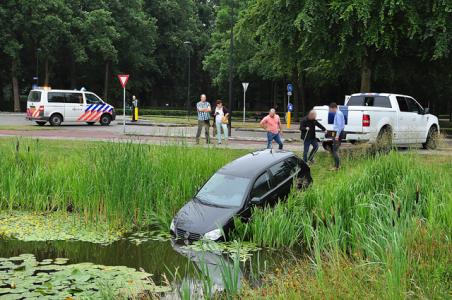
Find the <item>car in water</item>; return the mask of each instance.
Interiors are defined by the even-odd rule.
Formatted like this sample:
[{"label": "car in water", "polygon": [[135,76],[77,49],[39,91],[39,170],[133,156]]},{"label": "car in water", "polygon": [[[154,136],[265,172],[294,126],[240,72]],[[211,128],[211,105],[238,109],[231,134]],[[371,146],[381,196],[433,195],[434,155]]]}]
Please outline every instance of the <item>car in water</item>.
[{"label": "car in water", "polygon": [[53,126],[59,126],[64,122],[70,122],[85,123],[92,125],[98,122],[103,126],[108,126],[117,117],[113,106],[104,102],[100,97],[93,93],[85,90],[57,90],[46,87],[31,90],[27,100],[27,106],[26,119],[36,122],[39,126],[43,126],[48,122]]},{"label": "car in water", "polygon": [[248,154],[231,162],[219,170],[203,185],[192,199],[181,208],[172,221],[170,228],[170,232],[177,240],[192,241],[203,239],[216,241],[227,237],[234,224],[234,218],[238,217],[246,222],[251,216],[252,208],[258,206],[275,205],[279,199],[285,199],[295,184],[299,188],[308,187],[312,182],[309,166],[301,159],[291,152],[280,150],[263,150]]}]

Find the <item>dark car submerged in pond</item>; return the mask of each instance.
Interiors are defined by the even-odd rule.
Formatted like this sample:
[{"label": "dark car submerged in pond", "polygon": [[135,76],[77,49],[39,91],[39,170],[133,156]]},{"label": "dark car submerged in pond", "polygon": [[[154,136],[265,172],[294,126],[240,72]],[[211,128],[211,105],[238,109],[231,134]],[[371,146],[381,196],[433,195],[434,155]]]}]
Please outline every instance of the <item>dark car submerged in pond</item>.
[{"label": "dark car submerged in pond", "polygon": [[299,188],[309,185],[312,181],[309,168],[306,163],[291,152],[279,150],[264,150],[251,153],[233,161],[216,172],[204,185],[193,198],[177,213],[172,222],[170,228],[171,233],[178,239],[185,240],[197,240],[201,239],[214,240],[219,240],[232,229],[235,217],[239,217],[245,221],[249,219],[253,206],[273,205],[280,199],[286,198],[294,184]]}]

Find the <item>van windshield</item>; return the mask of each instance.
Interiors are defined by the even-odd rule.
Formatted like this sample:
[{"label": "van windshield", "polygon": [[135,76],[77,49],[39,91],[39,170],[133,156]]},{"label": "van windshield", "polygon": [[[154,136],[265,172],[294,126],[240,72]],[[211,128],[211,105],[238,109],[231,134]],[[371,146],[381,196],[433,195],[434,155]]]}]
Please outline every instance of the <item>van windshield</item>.
[{"label": "van windshield", "polygon": [[41,92],[39,91],[30,91],[29,96],[28,94],[27,102],[40,102],[41,100]]},{"label": "van windshield", "polygon": [[230,207],[237,207],[241,205],[245,195],[245,193],[249,184],[250,180],[246,178],[239,177],[218,173],[213,175],[197,194],[196,198],[198,198],[201,202],[217,206]]}]

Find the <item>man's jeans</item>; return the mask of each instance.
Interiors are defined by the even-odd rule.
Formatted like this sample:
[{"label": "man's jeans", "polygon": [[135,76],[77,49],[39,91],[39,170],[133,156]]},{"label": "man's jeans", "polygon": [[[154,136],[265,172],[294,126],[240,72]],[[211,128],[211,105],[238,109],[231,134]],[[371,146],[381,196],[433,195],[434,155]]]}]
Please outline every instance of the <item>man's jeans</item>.
[{"label": "man's jeans", "polygon": [[272,147],[272,141],[275,140],[275,142],[279,145],[279,149],[283,149],[283,144],[281,140],[280,134],[279,133],[275,134],[271,132],[267,132],[267,139],[268,141],[267,145],[267,149],[271,149]]},{"label": "man's jeans", "polygon": [[332,150],[332,155],[335,163],[335,167],[338,168],[340,167],[340,159],[338,153],[339,149],[341,145],[341,139],[337,140],[336,139],[333,141]]},{"label": "man's jeans", "polygon": [[209,120],[198,120],[198,127],[196,137],[196,142],[199,143],[200,135],[201,137],[201,132],[203,127],[205,128],[205,132],[206,142],[209,143],[210,143],[210,138],[209,134],[210,122]]},{"label": "man's jeans", "polygon": [[[316,139],[305,139],[304,142],[304,146],[303,159],[305,162],[312,161],[313,161],[314,156],[318,150],[319,147]],[[313,148],[308,158],[308,154],[311,144],[313,147]]]}]

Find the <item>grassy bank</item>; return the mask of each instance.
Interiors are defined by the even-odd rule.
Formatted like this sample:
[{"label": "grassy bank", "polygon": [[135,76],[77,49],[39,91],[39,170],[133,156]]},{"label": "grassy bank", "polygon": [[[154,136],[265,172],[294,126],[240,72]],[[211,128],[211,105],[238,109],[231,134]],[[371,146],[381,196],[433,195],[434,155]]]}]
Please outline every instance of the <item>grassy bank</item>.
[{"label": "grassy bank", "polygon": [[259,209],[254,212],[252,222],[239,226],[237,236],[264,246],[278,248],[298,245],[306,249],[307,256],[295,266],[290,265],[268,276],[263,286],[257,289],[245,289],[243,297],[258,299],[264,297],[285,299],[314,298],[374,298],[399,299],[408,297],[431,298],[447,298],[451,291],[450,277],[452,273],[450,236],[452,225],[452,163],[449,157],[435,157],[393,152],[388,155],[354,161],[353,168],[349,166],[334,176],[326,177],[304,193],[293,193],[286,203],[281,203],[274,209]]},{"label": "grassy bank", "polygon": [[177,210],[190,198],[198,187],[219,168],[234,158],[241,155],[242,151],[193,148],[186,146],[163,146],[116,143],[84,143],[10,139],[0,141],[0,210],[65,211],[74,211],[82,214],[87,221],[106,220],[112,224],[123,226],[158,224],[166,228]]}]

